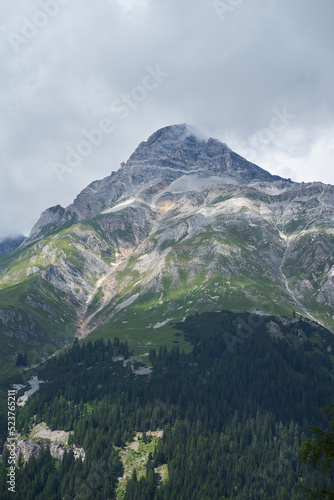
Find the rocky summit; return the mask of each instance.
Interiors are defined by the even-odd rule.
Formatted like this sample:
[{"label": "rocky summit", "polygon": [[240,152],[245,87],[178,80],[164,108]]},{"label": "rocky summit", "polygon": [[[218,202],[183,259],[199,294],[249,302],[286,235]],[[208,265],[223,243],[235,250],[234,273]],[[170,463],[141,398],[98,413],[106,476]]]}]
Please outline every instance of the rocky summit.
[{"label": "rocky summit", "polygon": [[58,206],[47,209],[36,223],[29,236],[16,250],[0,258],[0,321],[1,335],[11,339],[7,352],[12,355],[27,342],[44,358],[55,349],[77,336],[82,337],[94,331],[102,335],[113,330],[125,338],[132,335],[140,342],[150,343],[170,326],[198,312],[227,310],[255,312],[259,314],[292,317],[297,313],[334,330],[334,186],[319,183],[298,183],[271,174],[243,158],[216,139],[202,137],[190,126],[183,124],[165,127],[140,144],[127,162],[105,179],[93,182],[66,208]]}]

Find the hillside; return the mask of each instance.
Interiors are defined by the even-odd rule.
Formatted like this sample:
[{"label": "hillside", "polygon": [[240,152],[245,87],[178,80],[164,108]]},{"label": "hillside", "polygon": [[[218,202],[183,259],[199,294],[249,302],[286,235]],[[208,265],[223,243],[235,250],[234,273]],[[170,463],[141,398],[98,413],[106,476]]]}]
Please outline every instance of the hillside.
[{"label": "hillside", "polygon": [[[221,500],[225,499],[246,500],[301,500],[306,497],[300,486],[334,488],[331,478],[324,479],[300,463],[299,446],[307,439],[310,424],[324,425],[317,409],[333,400],[333,355],[331,351],[332,333],[307,320],[268,317],[224,311],[220,313],[206,313],[188,318],[176,328],[182,330],[191,347],[188,353],[181,352],[177,343],[171,351],[151,349],[145,363],[151,365],[150,373],[139,372],[139,363],[133,363],[128,346],[115,338],[112,342],[94,341],[77,342],[59,357],[46,363],[35,372],[44,382],[39,389],[17,413],[18,446],[30,449],[30,459],[25,455],[25,466],[16,470],[17,498],[24,500],[70,498],[74,499],[177,500]],[[52,442],[49,453],[47,441],[36,437],[43,427],[49,434],[68,436],[68,445],[62,448],[63,458],[59,460],[60,451]],[[5,493],[6,468],[0,463],[0,487],[4,499],[12,497]]]},{"label": "hillside", "polygon": [[151,339],[171,345],[170,322],[180,321],[196,312],[228,310],[292,316],[294,311],[333,330],[334,278],[334,186],[317,183],[297,183],[272,175],[241,157],[217,140],[198,138],[192,128],[186,125],[174,125],[157,131],[145,142],[141,143],[129,159],[119,170],[102,180],[93,182],[65,209],[59,206],[47,209],[33,228],[30,235],[17,250],[0,258],[0,333],[9,372],[8,360],[15,360],[18,353],[28,351],[29,363],[35,363],[77,336],[83,337],[91,333],[108,338],[111,331],[125,339],[131,340],[140,352]]}]

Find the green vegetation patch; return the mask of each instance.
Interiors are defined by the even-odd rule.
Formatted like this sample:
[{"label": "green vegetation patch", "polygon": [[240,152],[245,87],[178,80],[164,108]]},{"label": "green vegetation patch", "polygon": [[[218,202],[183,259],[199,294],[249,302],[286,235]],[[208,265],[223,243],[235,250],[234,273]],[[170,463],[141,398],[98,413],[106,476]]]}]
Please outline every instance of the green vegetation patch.
[{"label": "green vegetation patch", "polygon": [[[137,480],[146,476],[146,468],[150,453],[152,456],[156,446],[163,434],[163,431],[159,430],[156,431],[148,431],[145,433],[136,433],[133,441],[126,443],[126,445],[123,449],[119,449],[119,455],[122,462],[124,471],[122,479],[120,479],[117,489],[117,496],[118,500],[123,500],[125,495],[126,485],[128,479],[136,469]],[[167,464],[163,464],[156,471],[160,476],[163,482],[168,480],[168,468]]]}]

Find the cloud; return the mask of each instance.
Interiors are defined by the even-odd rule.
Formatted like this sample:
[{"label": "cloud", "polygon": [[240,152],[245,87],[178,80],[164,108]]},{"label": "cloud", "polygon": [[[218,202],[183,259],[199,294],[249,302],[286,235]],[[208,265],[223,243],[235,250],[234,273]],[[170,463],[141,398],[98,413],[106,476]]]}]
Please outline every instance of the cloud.
[{"label": "cloud", "polygon": [[[67,206],[87,184],[108,174],[128,158],[138,144],[160,127],[174,123],[186,122],[200,129],[201,133],[220,139],[238,152],[248,154],[249,158],[272,172],[299,180],[317,180],[334,183],[332,164],[334,115],[332,48],[334,44],[332,25],[334,3],[330,0],[317,3],[312,0],[223,1],[218,4],[231,7],[217,13],[217,2],[203,1],[104,0],[76,2],[72,0],[41,0],[37,3],[19,0],[1,5],[0,60],[2,70],[0,99],[0,138],[1,144],[0,193],[2,217],[0,228],[0,237],[21,232],[27,233],[45,207],[59,203]],[[64,174],[61,183],[53,167],[55,162],[64,163],[69,148],[76,148],[85,138],[83,131],[96,130],[105,119],[112,121],[113,129],[77,166]],[[285,111],[294,117],[288,124],[271,129],[276,112]],[[168,75],[153,88],[154,81],[146,79],[148,67]],[[128,115],[117,113],[111,104],[117,101],[123,103],[129,96]]]}]

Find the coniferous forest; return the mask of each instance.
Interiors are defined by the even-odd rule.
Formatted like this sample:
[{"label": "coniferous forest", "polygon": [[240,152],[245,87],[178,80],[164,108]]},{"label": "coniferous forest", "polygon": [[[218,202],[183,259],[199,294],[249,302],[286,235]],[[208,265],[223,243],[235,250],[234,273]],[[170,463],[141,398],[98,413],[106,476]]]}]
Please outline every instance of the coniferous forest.
[{"label": "coniferous forest", "polygon": [[[35,423],[44,422],[53,430],[73,431],[70,442],[85,449],[85,460],[75,459],[72,450],[66,451],[62,460],[53,459],[47,446],[43,447],[23,465],[21,456],[16,476],[17,491],[15,498],[27,500],[86,499],[115,499],[118,480],[123,474],[120,451],[136,432],[163,430],[163,435],[146,463],[146,474],[139,478],[135,469],[127,482],[125,500],[290,499],[294,500],[306,498],[301,486],[333,488],[333,477],[324,477],[302,464],[299,447],[310,437],[310,425],[326,426],[318,409],[334,401],[332,372],[333,358],[328,348],[332,334],[320,326],[302,319],[289,320],[223,311],[194,316],[175,326],[183,331],[191,346],[190,352],[180,352],[178,345],[171,351],[164,348],[150,350],[149,361],[153,371],[148,375],[136,375],[130,365],[123,362],[131,356],[131,346],[116,338],[111,341],[75,342],[71,348],[46,363],[40,375],[46,382],[17,413],[17,430],[24,436]],[[6,447],[0,467],[0,499],[13,498],[6,485]],[[169,477],[162,481],[157,469],[167,463]]]}]

